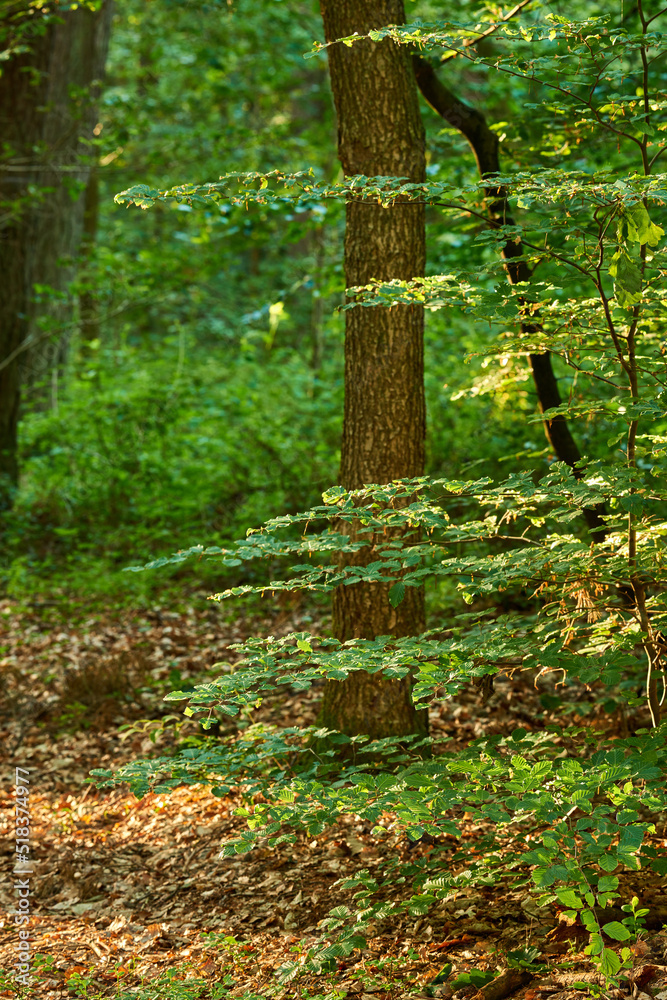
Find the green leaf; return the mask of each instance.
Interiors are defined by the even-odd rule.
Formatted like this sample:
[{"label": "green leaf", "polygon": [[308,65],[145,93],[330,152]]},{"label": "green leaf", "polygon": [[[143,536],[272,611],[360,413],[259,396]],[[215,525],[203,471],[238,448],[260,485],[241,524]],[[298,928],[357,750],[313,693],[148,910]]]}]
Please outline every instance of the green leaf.
[{"label": "green leaf", "polygon": [[634,493],[620,498],[621,507],[631,513],[639,516],[643,513],[644,505],[644,499],[639,495]]},{"label": "green leaf", "polygon": [[605,948],[602,953],[599,965],[599,969],[602,975],[609,977],[616,976],[620,970],[622,965],[620,957],[611,949]]},{"label": "green leaf", "polygon": [[572,889],[564,888],[566,889],[556,889],[556,894],[561,903],[568,907],[579,909],[583,907],[583,902],[579,895]]},{"label": "green leaf", "polygon": [[405,594],[405,584],[399,581],[392,586],[389,591],[389,601],[392,607],[396,608],[403,601]]},{"label": "green leaf", "polygon": [[619,250],[612,258],[609,268],[609,274],[614,280],[614,287],[615,295],[619,305],[626,307],[634,305],[641,300],[641,291],[642,287],[641,274],[638,267],[625,251]]},{"label": "green leaf", "polygon": [[448,962],[443,967],[433,980],[428,984],[431,986],[444,984],[452,973],[453,967],[452,963]]},{"label": "green leaf", "polygon": [[607,936],[619,941],[624,941],[629,939],[632,935],[626,926],[618,921],[613,921],[603,925],[602,930]]},{"label": "green leaf", "polygon": [[656,246],[664,233],[664,229],[651,221],[647,210],[643,203],[639,203],[623,212],[621,226],[625,225],[629,239],[642,245]]},{"label": "green leaf", "polygon": [[460,974],[449,984],[451,989],[455,991],[465,986],[474,986],[480,989],[495,978],[497,972],[491,971],[481,970],[474,968],[466,972]]},{"label": "green leaf", "polygon": [[619,846],[619,852],[633,852],[639,850],[643,841],[645,831],[639,826],[629,826],[623,828],[621,831]]},{"label": "green leaf", "polygon": [[[597,932],[592,932],[590,943],[586,949],[585,948],[586,953],[594,956],[603,954],[604,948],[604,943],[601,934]],[[586,928],[590,930],[590,925]]]}]

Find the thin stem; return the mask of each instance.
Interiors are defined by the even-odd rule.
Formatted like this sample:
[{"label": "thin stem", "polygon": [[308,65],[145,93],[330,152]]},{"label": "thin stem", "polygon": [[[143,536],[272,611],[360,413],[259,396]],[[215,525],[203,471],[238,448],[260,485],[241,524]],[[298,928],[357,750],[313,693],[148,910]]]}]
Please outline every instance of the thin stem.
[{"label": "thin stem", "polygon": [[[482,40],[491,36],[504,24],[508,22],[525,8],[533,0],[520,0],[520,2],[507,14],[487,30],[478,34],[474,39],[470,39],[463,44],[465,48],[478,44]],[[451,59],[456,57],[457,51],[443,57],[439,62],[443,64]]]},{"label": "thin stem", "polygon": [[663,14],[667,13],[667,6],[654,15],[648,19],[644,20],[643,10],[641,10],[641,4],[638,4],[638,8],[642,19],[642,23],[645,31],[651,23]]},{"label": "thin stem", "polygon": [[[658,695],[658,676],[660,665],[661,651],[655,640],[655,636],[648,612],[645,585],[638,572],[636,516],[631,509],[628,514],[628,562],[632,587],[634,594],[637,617],[644,636],[643,643],[647,661],[646,686],[646,695],[653,726],[658,727],[661,718],[660,701]],[[633,402],[639,401],[639,388],[636,359],[636,342],[640,310],[638,303],[633,310],[633,315],[627,338],[627,371],[630,390]],[[642,79],[644,118],[648,126],[650,119],[649,88],[649,66],[647,56],[647,47],[643,39],[640,49],[642,68]],[[639,418],[634,416],[628,429],[627,450],[627,461],[629,469],[636,469],[636,442]],[[640,146],[645,177],[650,174],[650,164],[647,153],[648,135],[644,132]],[[647,34],[648,22],[644,14],[642,0],[638,0],[637,7],[642,26],[643,36]],[[646,264],[646,245],[641,245],[641,274],[643,280]],[[631,487],[631,498],[636,488]]]},{"label": "thin stem", "polygon": [[[563,263],[574,268],[598,286],[596,280],[587,269],[569,259],[545,246],[540,246],[529,242],[521,235],[521,244],[534,250],[542,255],[558,260]],[[497,230],[502,229],[502,224],[488,217],[489,216],[468,207],[446,202],[432,202],[426,203],[436,207],[440,207],[454,209],[467,213],[483,220],[490,228]]]},{"label": "thin stem", "polygon": [[575,363],[569,356],[567,352],[560,353],[551,349],[552,355],[560,357],[568,367],[572,368],[576,372],[580,373],[598,380],[616,389],[622,389],[622,387],[610,379],[584,368]]},{"label": "thin stem", "polygon": [[[626,138],[641,147],[641,141],[634,136],[615,127],[610,123],[601,118],[599,113],[593,105],[586,99],[563,87],[543,79],[538,79],[534,74],[523,73],[509,68],[496,61],[493,65],[498,70],[516,78],[538,83],[554,91],[572,99],[590,111],[594,116],[597,123],[603,128],[622,138]],[[468,55],[465,50],[456,50],[455,54],[464,56],[470,61],[475,61],[475,57]]]},{"label": "thin stem", "polygon": [[649,170],[657,160],[667,149],[667,144],[659,149],[649,162]]},{"label": "thin stem", "polygon": [[619,362],[623,370],[628,374],[628,362],[624,355],[620,339],[616,330],[611,311],[609,300],[603,288],[600,272],[600,265],[598,265],[598,279],[596,283],[598,294],[602,304],[607,326],[615,348]]}]

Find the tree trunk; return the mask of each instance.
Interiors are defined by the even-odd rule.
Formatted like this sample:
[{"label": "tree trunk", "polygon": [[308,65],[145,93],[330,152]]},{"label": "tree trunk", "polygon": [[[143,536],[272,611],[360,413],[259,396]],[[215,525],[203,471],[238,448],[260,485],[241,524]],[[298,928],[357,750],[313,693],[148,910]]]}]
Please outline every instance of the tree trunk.
[{"label": "tree trunk", "polygon": [[[422,475],[424,470],[425,408],[423,377],[423,308],[399,305],[390,308],[359,308],[346,311],[345,356],[345,402],[340,481],[348,489]],[[422,182],[425,175],[425,140],[410,57],[406,49],[386,40],[380,43],[362,41],[350,47],[337,43],[328,47],[329,68],[338,124],[338,152],[345,175],[396,176]],[[345,270],[347,288],[373,279],[410,279],[423,275],[425,260],[425,219],[423,206],[403,203],[385,209],[372,202],[350,202],[346,211]],[[426,713],[413,709],[410,678],[398,683],[359,670],[342,682],[327,681],[320,720],[325,726],[353,735],[363,733],[376,737],[426,732]],[[334,629],[339,639],[416,634],[425,629],[423,590],[408,587],[404,601],[394,610],[388,600],[389,585],[358,585],[337,588],[333,599]],[[326,41],[405,21],[403,0],[375,0],[361,4],[354,0],[320,0]],[[366,563],[372,559],[372,540],[356,557]],[[340,524],[338,530],[354,533],[355,526]]]},{"label": "tree trunk", "polygon": [[[107,51],[111,17],[111,0],[106,0],[96,13],[83,7],[52,18],[48,12],[30,38],[24,37],[28,49],[3,64],[0,79],[0,130],[4,145],[0,161],[0,272],[3,276],[3,292],[0,302],[0,509],[9,507],[18,480],[17,435],[21,384],[47,380],[53,365],[63,361],[66,329],[72,314],[65,294],[60,298],[73,274],[73,260],[79,249],[83,219],[84,193],[90,168],[90,151],[84,140],[93,138],[95,82],[101,78]],[[47,291],[47,305],[40,310],[35,293],[35,284],[54,290],[57,295]],[[39,312],[47,326],[36,327]],[[32,19],[35,26],[40,15],[33,13]]]},{"label": "tree trunk", "polygon": [[[500,174],[499,140],[480,111],[465,104],[443,85],[428,60],[420,56],[413,56],[414,69],[419,88],[427,103],[452,126],[463,134],[471,146],[482,179]],[[547,352],[529,354],[529,362],[541,412],[559,407],[562,402],[557,380],[552,365],[551,354]],[[558,459],[571,467],[576,478],[583,477],[578,465],[582,457],[563,414],[544,420],[545,434]],[[531,272],[525,260],[522,240],[518,237],[506,243],[502,251],[510,284],[530,283]],[[491,184],[487,190],[490,197],[489,217],[493,226],[514,225],[505,188]],[[600,504],[593,508],[584,508],[583,515],[589,529],[592,542],[603,542],[606,536],[605,505]],[[530,323],[522,320],[521,327],[527,335],[539,330],[539,317],[533,317]]]},{"label": "tree trunk", "polygon": [[91,266],[91,258],[94,252],[99,220],[99,176],[97,168],[93,166],[89,176],[84,199],[83,225],[81,243],[82,267],[81,276],[85,285],[79,295],[79,327],[82,354],[90,354],[90,344],[99,340],[100,330],[98,304],[93,285],[93,270]]}]

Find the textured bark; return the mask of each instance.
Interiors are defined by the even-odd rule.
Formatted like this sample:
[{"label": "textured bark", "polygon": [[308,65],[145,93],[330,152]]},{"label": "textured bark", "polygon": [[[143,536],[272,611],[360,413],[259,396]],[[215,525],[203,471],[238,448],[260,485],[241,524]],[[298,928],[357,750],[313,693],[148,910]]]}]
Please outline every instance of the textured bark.
[{"label": "textured bark", "polygon": [[[483,115],[457,98],[438,78],[431,64],[421,56],[414,56],[413,61],[417,83],[422,94],[431,107],[452,126],[463,134],[472,148],[482,178],[500,173],[498,137],[489,127]],[[529,354],[529,362],[541,412],[560,406],[562,401],[549,352]],[[571,467],[576,477],[581,478],[581,472],[576,466],[582,456],[563,415],[544,420],[545,433],[558,459]],[[524,248],[520,239],[513,239],[504,246],[502,252],[509,281],[513,284],[530,281],[531,273],[524,259]],[[488,192],[492,200],[488,209],[491,225],[514,225],[505,188],[490,186]],[[603,504],[583,510],[583,514],[590,531],[592,540],[598,542],[604,540],[606,529],[604,520],[605,508]],[[526,333],[535,333],[538,327],[534,319],[529,323],[522,323],[521,328]]]},{"label": "textured bark", "polygon": [[[350,489],[424,474],[425,405],[423,381],[423,308],[399,305],[388,309],[363,307],[346,311],[345,358],[345,404],[340,483]],[[338,152],[345,175],[398,176],[421,182],[425,175],[425,140],[409,53],[395,43],[362,41],[350,47],[337,43],[328,47],[330,76],[338,123]],[[347,287],[363,284],[373,279],[410,279],[425,273],[425,221],[423,205],[401,204],[385,209],[373,202],[356,202],[346,205],[345,274]],[[347,734],[398,735],[426,731],[425,713],[416,713],[412,704],[409,679],[398,683],[359,671],[343,682],[327,683],[320,721]],[[361,585],[339,588],[334,595],[334,627],[338,639],[413,634],[424,630],[423,591],[408,587],[405,599],[395,610],[388,601],[388,585]],[[402,0],[375,0],[361,4],[354,0],[322,0],[321,7],[327,41],[405,20]],[[357,556],[362,561],[373,559],[370,545]],[[339,530],[354,532],[354,527],[339,525]]]},{"label": "textured bark", "polygon": [[[78,253],[83,222],[84,192],[90,168],[89,149],[84,140],[93,137],[95,82],[101,78],[107,51],[111,14],[110,0],[106,0],[98,12],[80,8],[51,19],[44,31],[28,39],[29,50],[3,64],[0,79],[0,131],[4,145],[0,161],[0,272],[3,276],[3,293],[0,299],[0,508],[8,506],[18,478],[17,435],[21,384],[35,384],[47,378],[54,364],[62,362],[66,337],[36,329],[35,283],[62,291],[73,274],[72,258]],[[71,317],[68,307],[51,298],[48,305],[49,320],[59,330]]]}]

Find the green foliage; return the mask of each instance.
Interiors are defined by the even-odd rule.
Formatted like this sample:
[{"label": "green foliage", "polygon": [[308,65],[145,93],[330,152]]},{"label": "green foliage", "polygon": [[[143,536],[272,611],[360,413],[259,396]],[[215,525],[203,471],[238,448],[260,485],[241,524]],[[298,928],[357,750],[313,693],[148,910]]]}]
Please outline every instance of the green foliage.
[{"label": "green foliage", "polygon": [[[229,4],[176,2],[160,7],[130,0],[115,15],[105,90],[100,101],[96,139],[100,201],[97,248],[90,250],[70,295],[92,297],[94,323],[74,341],[52,410],[26,408],[20,428],[22,479],[14,511],[2,519],[2,582],[14,596],[72,593],[145,599],[167,580],[122,576],[120,570],[133,558],[180,547],[195,537],[230,540],[278,509],[296,510],[312,502],[335,474],[339,438],[342,354],[338,341],[339,319],[330,317],[342,217],[340,208],[250,219],[244,211],[197,215],[181,211],[154,215],[155,225],[135,224],[115,210],[110,197],[125,175],[163,176],[191,169],[194,157],[202,170],[232,167],[238,157],[263,169],[271,168],[274,156],[310,149],[314,160],[325,156],[331,116],[323,69],[303,64],[301,56],[320,28],[316,4],[299,4],[299,19],[280,5],[245,4],[242,14]],[[258,41],[268,34],[282,38],[283,58],[278,64]]]},{"label": "green foliage", "polygon": [[471,969],[470,971],[459,975],[451,982],[450,986],[456,989],[460,989],[467,986],[471,986],[478,990],[493,980],[495,973],[476,969]]},{"label": "green foliage", "polygon": [[[116,994],[117,1000],[175,1000],[199,1000],[203,995],[209,1000],[224,1000],[231,995],[234,985],[233,976],[225,975],[223,981],[213,984],[200,976],[191,976],[188,966],[166,970],[160,973],[149,983],[144,983],[140,986],[125,989],[119,984]],[[96,987],[94,977],[75,972],[68,980],[67,987],[73,997],[82,1000],[101,1000],[105,992]],[[247,994],[249,1000],[260,1000],[259,994]]]},{"label": "green foliage", "polygon": [[[661,43],[639,6],[637,30],[615,26],[608,15],[577,21],[553,15],[496,26],[492,58],[473,47],[470,26],[441,21],[380,29],[370,37],[445,51],[534,89],[542,146],[524,140],[519,167],[492,181],[516,211],[519,224],[480,226],[490,182],[448,178],[412,185],[399,178],[350,178],[332,184],[306,172],[232,172],[211,183],[166,187],[134,186],[116,197],[118,202],[146,208],[162,203],[216,208],[239,205],[277,211],[337,199],[420,200],[447,213],[450,227],[477,228],[466,241],[467,260],[455,259],[445,273],[409,282],[377,282],[353,291],[345,309],[420,302],[430,310],[462,310],[476,325],[485,320],[503,333],[487,354],[511,360],[547,350],[574,373],[569,400],[545,417],[583,418],[625,449],[571,468],[554,462],[546,474],[523,468],[500,479],[428,478],[346,492],[330,488],[319,507],[276,517],[232,547],[196,547],[171,557],[177,563],[196,553],[230,568],[257,559],[292,563],[289,576],[228,588],[215,599],[280,589],[323,591],[360,582],[388,583],[388,601],[397,607],[409,587],[446,579],[467,603],[507,592],[533,594],[537,616],[476,610],[459,615],[445,639],[439,626],[416,638],[339,641],[305,634],[246,641],[236,671],[167,699],[188,701],[186,713],[237,712],[280,683],[303,689],[321,677],[338,680],[359,669],[397,679],[411,672],[418,702],[455,695],[462,685],[506,669],[526,671],[532,677],[552,670],[595,687],[602,697],[639,686],[645,674],[653,727],[610,741],[585,728],[526,730],[474,740],[466,750],[419,758],[419,740],[368,740],[315,729],[250,727],[240,737],[96,775],[103,782],[129,781],[137,794],[195,781],[211,781],[220,793],[237,784],[250,796],[261,789],[267,800],[247,811],[248,831],[225,851],[248,851],[260,836],[278,844],[293,826],[317,834],[344,812],[375,825],[390,811],[413,840],[425,834],[458,836],[463,813],[490,829],[476,858],[433,851],[421,866],[395,864],[382,882],[363,871],[342,886],[357,889],[355,909],[335,907],[321,926],[333,943],[310,954],[306,966],[314,970],[362,945],[364,932],[402,910],[418,915],[462,885],[529,878],[541,904],[556,904],[590,931],[589,955],[605,981],[616,981],[631,952],[608,945],[631,940],[643,916],[634,897],[622,922],[597,917],[619,895],[617,871],[662,866],[646,837],[665,805],[667,755],[657,696],[661,635],[667,626],[662,538],[667,531],[664,488],[664,362],[660,352],[666,254],[656,216],[667,198],[667,175],[651,172],[663,148],[664,102],[650,87],[647,58]],[[502,279],[501,250],[520,239],[525,261],[539,280],[510,285]],[[332,750],[314,751],[325,734],[384,760],[384,765],[338,762]],[[553,143],[564,149],[575,139],[591,146],[568,170],[539,161]],[[584,510],[604,506],[606,534],[594,544],[576,532]],[[364,566],[340,566],[327,556],[367,546],[373,555]],[[381,892],[400,878],[412,880],[413,896],[404,901]],[[636,157],[636,166],[618,175],[620,148]],[[623,82],[645,66],[635,92]],[[358,527],[354,543],[341,529],[346,521]],[[517,964],[530,964],[534,955],[515,957]]]},{"label": "green foliage", "polygon": [[[212,589],[244,582],[236,573],[194,563],[157,575],[121,576],[122,565],[188,547],[194,537],[225,544],[279,510],[296,511],[312,504],[336,474],[342,404],[342,317],[334,311],[342,292],[341,259],[344,209],[339,199],[308,198],[254,206],[252,212],[224,201],[198,211],[183,203],[156,206],[149,215],[123,211],[112,204],[112,193],[140,178],[150,188],[196,170],[202,178],[238,170],[239,163],[261,176],[290,160],[310,162],[320,177],[334,176],[333,118],[324,59],[304,63],[302,56],[321,31],[318,4],[285,5],[172,2],[163,7],[128,0],[114,18],[106,86],[100,101],[95,143],[100,200],[97,238],[68,294],[93,297],[94,323],[76,335],[58,385],[47,389],[55,408],[25,406],[20,429],[22,479],[14,511],[2,519],[2,584],[14,596],[106,595],[138,601],[169,585],[167,573],[209,574]],[[533,406],[515,369],[502,385],[480,357],[461,367],[461,349],[479,355],[487,336],[460,316],[432,314],[426,337],[430,471],[443,476],[480,462],[491,475],[523,463],[525,451],[541,454],[523,426]],[[41,295],[39,325],[57,335],[47,293]],[[281,59],[264,43],[270,36],[281,38]],[[484,437],[476,433],[480,418],[491,431]]]},{"label": "green foliage", "polygon": [[2,18],[0,22],[0,74],[2,70],[2,64],[17,56],[30,51],[33,39],[42,35],[50,24],[59,23],[62,14],[82,7],[93,11],[99,9],[102,0],[7,0],[3,5]]},{"label": "green foliage", "polygon": [[[7,567],[12,594],[39,587],[50,565],[61,586],[68,580],[74,590],[107,588],[122,591],[132,582],[120,571],[136,553],[188,544],[193,532],[229,540],[243,531],[247,522],[263,518],[276,508],[296,509],[312,500],[335,473],[335,455],[339,433],[340,387],[333,378],[329,384],[293,351],[279,349],[259,367],[255,347],[227,360],[213,358],[196,345],[182,349],[172,340],[155,359],[135,347],[105,352],[101,347],[69,384],[57,410],[34,415],[24,426],[22,445],[24,483],[16,507],[6,519],[6,541],[16,554]],[[31,586],[30,569],[38,568]]]},{"label": "green foliage", "polygon": [[[317,32],[315,4],[299,4],[299,18],[286,5],[249,3],[242,15],[181,3],[162,8],[136,3],[119,30],[104,114],[103,191],[125,187],[115,202],[152,211],[102,217],[105,247],[91,263],[92,285],[107,315],[106,340],[84,344],[57,413],[31,415],[23,427],[27,475],[9,524],[13,587],[31,561],[87,558],[104,537],[109,567],[127,560],[180,571],[195,563],[221,580],[217,600],[289,589],[318,594],[362,582],[387,584],[387,600],[396,608],[413,585],[446,595],[448,610],[421,636],[348,641],[304,633],[245,641],[234,671],[168,697],[191,716],[240,715],[282,684],[299,690],[361,670],[395,679],[413,675],[413,699],[425,705],[506,671],[559,676],[565,700],[576,680],[602,701],[638,704],[643,687],[649,693],[645,727],[613,740],[581,725],[489,735],[456,752],[422,739],[366,740],[318,728],[247,726],[220,742],[192,739],[177,753],[94,773],[99,784],[128,782],[137,795],[205,781],[221,796],[238,786],[246,798],[247,832],[224,848],[231,854],[295,839],[297,829],[316,836],[343,814],[356,814],[381,837],[386,812],[410,838],[449,835],[420,864],[400,861],[342,882],[356,892],[353,906],[334,907],[321,926],[327,940],[281,973],[286,983],[301,969],[330,971],[382,922],[400,914],[419,915],[464,886],[514,881],[581,923],[590,934],[588,953],[605,981],[618,981],[645,913],[634,896],[621,920],[604,920],[604,910],[619,897],[619,875],[645,868],[665,873],[649,839],[666,803],[666,728],[659,720],[667,614],[664,539],[667,527],[664,329],[666,252],[660,220],[667,197],[667,174],[658,172],[665,147],[665,72],[656,57],[665,39],[639,3],[626,18],[578,2],[567,18],[538,8],[502,24],[484,5],[469,5],[475,24],[431,19],[377,30],[370,36],[444,54],[442,74],[466,61],[469,88],[491,98],[504,161],[503,175],[478,181],[469,160],[448,162],[452,131],[430,123],[431,163],[423,185],[391,177],[337,179],[330,155],[330,109],[319,90],[323,62],[296,63]],[[349,290],[343,309],[421,302],[429,312],[430,477],[348,491],[335,487],[315,497],[334,477],[340,386],[339,320],[322,318],[339,300],[342,202],[359,198],[389,207],[399,198],[428,204],[432,255],[428,276],[409,282],[387,281]],[[542,459],[538,422],[571,420],[586,456],[575,468]],[[526,378],[528,356],[549,351],[565,403],[537,417]],[[502,254],[519,242],[531,281],[508,283]],[[489,828],[474,857],[459,840],[464,814]],[[581,512],[604,505],[605,538],[590,539]],[[488,222],[488,201],[502,195],[516,220]],[[330,557],[367,547],[372,557],[362,566],[341,566]],[[264,36],[284,39],[282,61],[262,43]],[[536,957],[524,952],[510,961],[528,968]],[[472,376],[459,366],[462,352],[473,357]],[[207,120],[193,132],[191,119],[201,107]],[[342,529],[349,523],[360,529],[353,542]],[[248,522],[265,526],[243,537]]]}]

